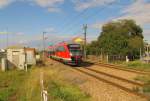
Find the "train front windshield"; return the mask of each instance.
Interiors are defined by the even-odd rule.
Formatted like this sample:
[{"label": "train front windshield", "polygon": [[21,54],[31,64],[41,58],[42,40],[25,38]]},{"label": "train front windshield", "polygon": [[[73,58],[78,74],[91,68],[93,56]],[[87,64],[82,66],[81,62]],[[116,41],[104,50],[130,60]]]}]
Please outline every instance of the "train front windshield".
[{"label": "train front windshield", "polygon": [[69,50],[74,57],[74,55],[77,56],[82,55],[81,48],[79,44],[71,44],[69,45],[68,46]]},{"label": "train front windshield", "polygon": [[73,50],[71,49],[70,51],[73,56],[75,55],[76,56],[82,55],[81,52],[81,50]]}]

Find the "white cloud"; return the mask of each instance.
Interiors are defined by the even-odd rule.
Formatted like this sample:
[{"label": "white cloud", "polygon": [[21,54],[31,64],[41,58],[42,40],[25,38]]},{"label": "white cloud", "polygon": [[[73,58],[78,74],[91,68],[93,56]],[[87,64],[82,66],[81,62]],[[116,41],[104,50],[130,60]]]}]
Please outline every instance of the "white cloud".
[{"label": "white cloud", "polygon": [[44,31],[50,33],[56,32],[55,28],[51,27],[47,28],[46,27]]},{"label": "white cloud", "polygon": [[3,8],[7,6],[16,1],[19,2],[23,2],[21,1],[28,2],[29,4],[33,4],[31,5],[35,4],[43,8],[45,8],[50,12],[57,12],[61,11],[58,6],[64,2],[64,0],[0,0],[0,8]]},{"label": "white cloud", "polygon": [[75,0],[77,1],[72,0],[73,2],[74,4],[75,2],[75,9],[79,11],[84,10],[90,8],[101,6],[108,5],[108,4],[113,2],[117,0]]},{"label": "white cloud", "polygon": [[[46,40],[46,42],[54,42],[58,43],[56,42],[66,41],[66,40],[74,38],[75,36],[68,34],[64,33],[66,34],[63,34],[56,31],[58,30],[52,27],[48,27],[50,28],[46,28],[43,30],[47,33],[45,34]],[[41,32],[40,34],[36,34],[36,37],[35,34],[33,35],[28,36],[30,35],[28,35],[22,38],[27,39],[27,42],[31,44],[33,43],[31,42],[35,42],[40,43],[42,44],[42,40],[43,38]],[[34,36],[34,40],[33,38]]]},{"label": "white cloud", "polygon": [[137,1],[123,9],[123,11],[121,13],[124,15],[116,19],[131,19],[135,20],[138,24],[142,25],[149,24],[150,22],[150,10],[149,12],[150,8],[150,3],[146,2],[143,1],[145,0],[135,0]]},{"label": "white cloud", "polygon": [[146,29],[143,31],[144,37],[145,35],[144,39],[147,40],[150,44],[150,29]]},{"label": "white cloud", "polygon": [[27,44],[27,41],[25,40],[21,40],[17,43],[20,44],[24,44],[22,45]]},{"label": "white cloud", "polygon": [[61,10],[61,9],[54,7],[49,7],[48,10],[48,12],[60,12]]},{"label": "white cloud", "polygon": [[95,29],[99,29],[100,30],[104,24],[108,23],[110,21],[100,21],[102,22],[97,22],[93,24],[92,24],[88,26]]},{"label": "white cloud", "polygon": [[149,41],[150,43],[150,30],[145,28],[144,27],[145,25],[149,25],[150,23],[150,10],[149,12],[150,8],[150,2],[146,2],[143,0],[136,0],[134,3],[124,8],[121,13],[123,14],[123,16],[116,18],[113,20],[124,19],[132,19],[136,21],[136,23],[143,27],[143,33],[145,39]]},{"label": "white cloud", "polygon": [[44,7],[52,7],[59,3],[61,3],[65,1],[63,0],[32,0],[35,1],[39,6]]},{"label": "white cloud", "polygon": [[0,8],[3,8],[7,6],[16,0],[0,0]]},{"label": "white cloud", "polygon": [[[136,0],[133,4],[126,6],[121,11],[122,16],[116,18],[112,18],[112,17],[108,19],[107,18],[107,22],[114,20],[115,21],[119,19],[132,19],[136,21],[136,23],[142,26],[150,24],[150,10],[149,12],[150,8],[150,3],[146,2],[143,1],[145,0]],[[96,23],[92,26],[95,28],[100,28],[104,23],[105,25],[106,21],[104,22]]]},{"label": "white cloud", "polygon": [[18,32],[14,34],[20,36],[25,35],[25,33],[23,32]]},{"label": "white cloud", "polygon": [[58,5],[63,3],[65,1],[63,0],[32,0],[32,1],[41,7],[46,8],[47,8],[49,12],[59,12],[60,10],[58,7]]},{"label": "white cloud", "polygon": [[145,29],[143,33],[145,33],[143,34],[150,37],[150,29]]}]

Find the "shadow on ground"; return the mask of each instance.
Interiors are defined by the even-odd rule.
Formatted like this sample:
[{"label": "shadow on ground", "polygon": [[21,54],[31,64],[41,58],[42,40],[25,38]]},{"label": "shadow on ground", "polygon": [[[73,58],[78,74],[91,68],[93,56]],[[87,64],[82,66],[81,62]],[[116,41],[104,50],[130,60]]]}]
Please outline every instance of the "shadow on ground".
[{"label": "shadow on ground", "polygon": [[73,66],[75,65],[72,65],[72,67],[89,67],[93,65],[94,65],[94,63],[86,62],[82,62],[81,64]]}]

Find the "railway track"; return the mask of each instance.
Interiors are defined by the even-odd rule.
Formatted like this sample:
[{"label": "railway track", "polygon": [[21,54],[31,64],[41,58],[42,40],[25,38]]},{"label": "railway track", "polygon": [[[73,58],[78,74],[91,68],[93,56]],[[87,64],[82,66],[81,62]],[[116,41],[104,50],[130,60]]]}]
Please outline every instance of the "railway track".
[{"label": "railway track", "polygon": [[123,68],[123,66],[116,65],[103,63],[101,62],[95,62],[85,61],[88,63],[93,63],[95,65],[101,66],[114,69],[119,70],[130,72],[143,75],[150,75],[150,72],[149,71],[145,71],[132,69]]},{"label": "railway track", "polygon": [[94,72],[97,73],[110,77],[124,82],[130,83],[139,87],[144,87],[146,84],[141,83],[132,81],[124,78],[122,78],[118,76],[117,76],[107,73],[101,71],[95,70],[91,68],[84,68],[86,69]]},{"label": "railway track", "polygon": [[[150,96],[148,96],[140,92],[135,91],[134,86],[135,88],[138,87],[139,89],[143,89],[141,88],[146,85],[139,83],[135,82],[122,78],[115,76],[102,72],[88,68],[82,67],[77,68],[73,67],[70,67],[73,69],[77,71],[85,74],[93,78],[98,80],[109,84],[123,90],[127,92],[138,96],[142,98],[149,99],[150,99]],[[128,87],[124,85],[129,85],[132,87]],[[109,76],[109,80],[108,78]],[[111,81],[110,79],[111,77]]]},{"label": "railway track", "polygon": [[[72,68],[72,69],[77,71],[78,72],[82,73],[93,78],[94,79],[96,79],[103,82],[111,85],[116,87],[129,93],[129,94],[133,94],[142,98],[147,99],[149,100],[150,98],[150,96],[143,94],[142,89],[143,86],[144,88],[145,84],[132,81],[127,79],[112,75],[111,74],[96,70],[95,70],[91,68],[83,67],[85,66],[77,67],[68,66],[66,67]],[[136,91],[137,90],[139,91]]]}]

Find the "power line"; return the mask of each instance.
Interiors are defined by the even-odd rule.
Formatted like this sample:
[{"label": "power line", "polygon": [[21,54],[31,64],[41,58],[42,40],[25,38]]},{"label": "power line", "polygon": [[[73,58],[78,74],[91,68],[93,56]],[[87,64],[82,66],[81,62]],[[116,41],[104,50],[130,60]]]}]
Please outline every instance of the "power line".
[{"label": "power line", "polygon": [[[78,23],[74,18],[74,24],[72,21],[73,24],[68,27],[68,28],[63,30],[62,32],[69,31],[70,31],[75,27],[73,26],[78,26],[79,22],[81,22],[81,19],[77,21],[79,21]],[[99,10],[97,10],[91,15],[90,15],[86,18],[84,19],[88,20],[90,20],[88,19],[96,16],[97,16],[98,13],[103,11],[106,7],[105,6]],[[108,6],[110,6],[116,3],[117,2],[112,2],[107,5]],[[122,5],[123,5],[123,4],[122,3]],[[75,21],[76,21],[76,22],[75,23]]]},{"label": "power line", "polygon": [[72,17],[70,20],[66,18],[65,20],[64,18],[64,24],[63,24],[59,27],[62,27],[69,24],[70,23],[72,23],[71,19],[72,20],[74,20],[75,22],[76,18],[79,18],[77,17],[81,16],[86,13],[89,9],[86,9],[84,10],[80,13]]},{"label": "power line", "polygon": [[[77,21],[75,19],[73,20],[74,22],[72,22],[72,26],[71,24],[66,30],[65,28],[62,32],[66,31],[70,31],[75,27],[73,26],[77,26],[79,23],[80,21],[81,23],[81,19]],[[91,15],[88,16],[87,19],[91,18],[89,17],[92,16],[100,12],[106,8],[104,6],[103,8],[99,10],[95,10],[97,11],[95,12]],[[116,2],[112,2],[108,4],[109,6],[114,4]],[[75,22],[75,21],[76,21],[77,22]]]},{"label": "power line", "polygon": [[[83,16],[89,9],[84,10],[83,12],[81,12],[81,13],[73,17],[72,18],[73,21],[71,21],[71,19],[70,20],[67,19],[67,20],[64,20],[64,24],[61,25],[61,26],[63,25],[64,26],[65,24],[67,24],[68,28],[65,27],[63,27],[63,30],[61,31],[62,34],[63,32],[67,31],[68,32],[72,31],[72,29],[74,28],[74,25],[76,27],[76,26],[79,26],[79,22],[81,22],[82,19],[78,17],[80,17]],[[102,8],[100,10],[98,9],[98,10],[96,10],[94,13],[91,14],[92,14],[85,18],[88,22],[89,18],[93,18],[94,17],[97,16],[98,13],[103,11],[106,7],[105,6]],[[107,4],[107,6],[110,6],[117,2],[111,2],[111,3]],[[69,22],[71,23],[69,24]],[[76,32],[78,32],[77,30]],[[76,33],[73,33],[76,34]],[[78,19],[79,18],[79,19]],[[71,22],[70,22],[71,21]]]}]

